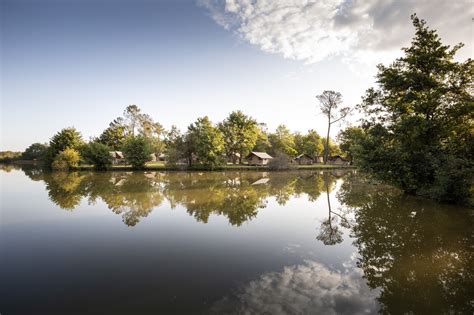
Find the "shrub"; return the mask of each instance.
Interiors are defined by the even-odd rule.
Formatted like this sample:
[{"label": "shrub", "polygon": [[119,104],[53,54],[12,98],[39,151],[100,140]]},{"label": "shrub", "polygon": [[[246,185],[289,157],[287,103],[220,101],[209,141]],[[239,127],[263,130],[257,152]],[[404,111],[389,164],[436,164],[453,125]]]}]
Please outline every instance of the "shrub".
[{"label": "shrub", "polygon": [[143,136],[138,136],[127,139],[122,149],[125,159],[131,164],[133,168],[138,169],[143,168],[146,162],[152,158],[150,156],[152,152],[150,143],[148,139]]},{"label": "shrub", "polygon": [[291,164],[291,160],[289,156],[283,153],[278,153],[268,164],[269,169],[274,170],[287,170],[293,168],[295,168],[295,165]]},{"label": "shrub", "polygon": [[109,147],[101,143],[93,141],[85,145],[81,148],[81,155],[85,160],[87,162],[94,165],[95,168],[99,170],[105,170],[112,165],[112,158],[109,153]]},{"label": "shrub", "polygon": [[69,169],[77,166],[80,160],[80,154],[76,150],[69,148],[67,148],[55,156],[53,163],[52,161],[51,167],[56,170],[67,170]]},{"label": "shrub", "polygon": [[24,151],[22,155],[22,159],[29,160],[42,160],[45,156],[48,149],[48,145],[39,143],[33,143]]}]

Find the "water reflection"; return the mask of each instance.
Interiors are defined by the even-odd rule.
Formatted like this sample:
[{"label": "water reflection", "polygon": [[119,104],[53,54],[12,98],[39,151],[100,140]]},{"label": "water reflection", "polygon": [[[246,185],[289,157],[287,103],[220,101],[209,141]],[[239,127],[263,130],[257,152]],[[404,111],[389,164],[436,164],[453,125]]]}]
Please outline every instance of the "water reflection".
[{"label": "water reflection", "polygon": [[428,201],[407,196],[392,188],[369,183],[360,177],[351,174],[343,183],[338,193],[339,200],[354,211],[355,223],[351,229],[360,258],[357,264],[363,271],[368,284],[371,288],[381,288],[379,299],[382,314],[474,314],[474,242],[472,213],[465,209],[443,205]]},{"label": "water reflection", "polygon": [[115,213],[122,215],[123,222],[129,226],[135,226],[138,222],[166,199],[172,208],[182,206],[199,222],[207,223],[211,215],[221,215],[226,217],[230,224],[237,226],[254,218],[260,209],[265,207],[269,198],[274,198],[279,205],[284,206],[292,197],[306,195],[310,201],[315,201],[323,191],[328,193],[333,189],[336,178],[328,173],[323,176],[316,172],[271,173],[263,172],[230,172],[222,173],[176,172],[106,172],[102,173],[82,172],[53,172],[43,173],[37,170],[25,169],[25,174],[35,180],[44,180],[50,200],[64,210],[74,210],[85,197],[91,205],[101,200]]},{"label": "water reflection", "polygon": [[[202,234],[189,232],[189,244],[184,228],[174,235],[173,229],[136,240],[134,250],[138,258],[124,263],[123,255],[100,254],[119,243],[114,239],[86,257],[101,257],[96,261],[108,262],[109,257],[121,257],[113,262],[123,263],[119,270],[143,270],[143,277],[137,277],[137,289],[152,275],[166,269],[150,287],[164,291],[175,283],[179,293],[186,281],[196,278],[193,269],[205,274],[199,287],[215,280],[217,293],[211,311],[215,313],[258,313],[281,314],[292,313],[351,314],[380,312],[384,314],[472,314],[474,310],[474,255],[473,214],[469,209],[447,206],[408,196],[393,188],[368,181],[355,172],[338,173],[309,171],[268,173],[264,172],[107,172],[45,173],[36,168],[22,168],[31,180],[44,182],[50,200],[63,209],[72,211],[85,201],[90,205],[102,202],[128,226],[135,226],[158,206],[181,207],[198,222],[207,223],[214,214],[224,217],[233,227],[257,219],[258,212],[270,204],[276,212],[285,208],[285,220],[267,220],[264,236],[254,224],[248,229],[222,229],[204,239]],[[290,218],[300,215],[294,208],[300,206],[325,216],[323,220],[306,229],[309,233],[300,235],[301,223],[291,226]],[[204,306],[195,296],[200,289],[196,288],[181,301],[192,309]],[[300,250],[279,255],[278,248],[286,247],[294,234]],[[229,284],[241,283],[237,290],[222,297],[221,288],[228,289]],[[349,251],[350,262],[338,256],[344,251]],[[288,202],[302,197],[309,201],[293,204]],[[165,289],[158,284],[165,279],[169,279]],[[198,244],[193,241],[196,235],[202,236]],[[109,269],[99,264],[101,274]],[[144,239],[152,243],[149,247],[143,246]],[[112,235],[123,238],[122,230]],[[26,288],[30,282],[24,281],[20,286]],[[34,257],[18,261],[37,261]],[[185,226],[188,230],[202,224]],[[208,224],[201,232],[213,228]]]},{"label": "water reflection", "polygon": [[328,267],[315,261],[306,261],[302,264],[284,267],[282,272],[269,272],[262,275],[257,279],[246,284],[233,295],[227,296],[213,305],[211,313],[220,314],[375,314],[379,307],[375,299],[378,294],[377,290],[373,291],[367,287],[359,269],[348,266],[342,272]]}]

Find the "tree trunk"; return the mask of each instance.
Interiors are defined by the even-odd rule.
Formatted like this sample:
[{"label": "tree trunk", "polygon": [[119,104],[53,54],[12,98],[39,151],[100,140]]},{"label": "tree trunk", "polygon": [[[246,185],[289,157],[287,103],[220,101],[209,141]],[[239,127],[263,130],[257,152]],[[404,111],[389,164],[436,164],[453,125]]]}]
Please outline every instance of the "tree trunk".
[{"label": "tree trunk", "polygon": [[324,164],[327,164],[329,153],[329,139],[331,123],[329,118],[328,123],[328,127],[326,141],[324,156]]}]

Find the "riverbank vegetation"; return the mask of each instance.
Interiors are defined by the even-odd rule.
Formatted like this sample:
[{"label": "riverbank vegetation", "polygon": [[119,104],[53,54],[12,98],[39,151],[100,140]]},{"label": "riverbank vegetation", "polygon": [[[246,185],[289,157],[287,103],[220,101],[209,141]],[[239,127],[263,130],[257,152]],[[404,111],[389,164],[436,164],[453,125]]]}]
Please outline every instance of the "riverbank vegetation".
[{"label": "riverbank vegetation", "polygon": [[[326,165],[332,156],[342,160],[346,158],[363,170],[411,194],[422,195],[442,201],[472,203],[473,187],[474,126],[473,63],[471,59],[461,62],[455,61],[454,56],[462,44],[457,45],[452,48],[442,43],[436,31],[429,29],[424,21],[413,15],[412,20],[416,32],[409,48],[403,48],[404,55],[388,66],[378,65],[377,86],[367,90],[360,104],[353,108],[341,107],[342,95],[334,91],[325,91],[317,96],[320,111],[328,118],[327,137],[322,137],[313,129],[304,134],[291,132],[285,125],[278,126],[274,132],[269,132],[266,125],[239,111],[234,111],[220,123],[214,124],[207,116],[198,118],[184,133],[174,126],[167,131],[149,115],[144,113],[135,105],[128,106],[121,117],[115,118],[100,135],[86,142],[75,128],[65,128],[52,137],[49,144],[34,143],[21,154],[13,152],[3,152],[4,162],[18,159],[43,160],[45,165],[54,169],[68,169],[93,165],[97,169],[109,169],[115,162],[110,151],[120,151],[129,166],[118,166],[142,170],[150,160],[164,159],[163,169],[221,169],[235,165],[239,168],[245,168],[244,159],[251,151],[264,152],[274,157],[274,161],[262,163],[262,167],[272,170],[290,169],[297,156],[308,156],[317,161],[324,156],[323,161]],[[358,110],[364,117],[359,124],[350,126],[340,131],[335,141],[330,138],[331,125],[343,121],[353,110]]]}]

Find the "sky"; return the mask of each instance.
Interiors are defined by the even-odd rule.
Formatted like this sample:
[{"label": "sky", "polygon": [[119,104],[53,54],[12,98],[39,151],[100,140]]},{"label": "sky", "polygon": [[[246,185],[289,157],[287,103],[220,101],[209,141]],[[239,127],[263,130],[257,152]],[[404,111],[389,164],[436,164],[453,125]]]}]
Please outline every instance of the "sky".
[{"label": "sky", "polygon": [[[456,58],[461,61],[473,56],[473,27],[474,5],[471,0],[332,0],[95,0],[0,0],[0,65],[1,107],[0,150],[23,150],[34,142],[47,142],[61,128],[75,126],[86,139],[99,135],[113,119],[121,115],[126,105],[135,104],[167,128],[176,125],[183,131],[199,117],[207,115],[215,123],[222,121],[232,110],[241,110],[273,130],[280,124],[285,124],[293,131],[305,132],[311,128],[324,135],[327,127],[326,118],[318,111],[316,95],[328,89],[342,92],[344,106],[354,106],[359,103],[365,90],[375,84],[376,64],[387,64],[402,54],[400,48],[408,45],[414,34],[410,19],[412,12],[426,20],[431,28],[437,29],[444,43],[452,45],[461,42],[465,44]],[[345,124],[355,124],[359,117],[355,113]],[[333,129],[332,136],[345,125]]]}]

